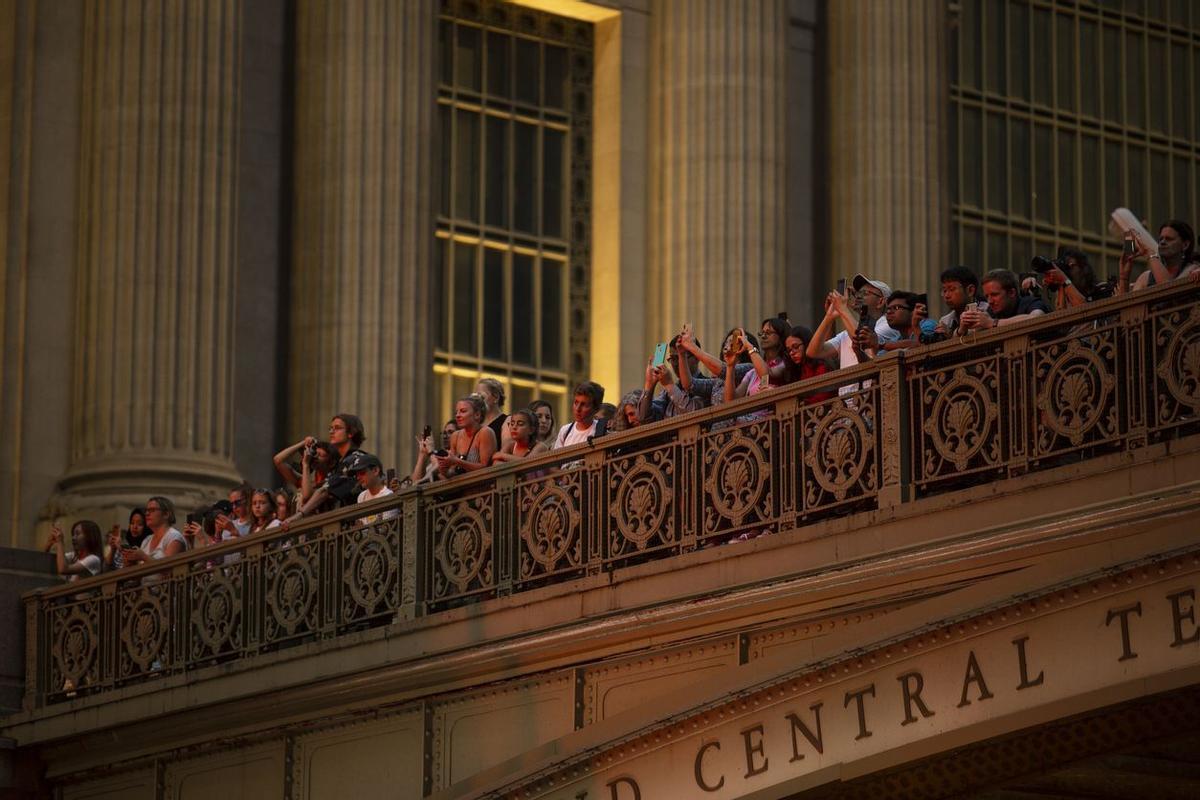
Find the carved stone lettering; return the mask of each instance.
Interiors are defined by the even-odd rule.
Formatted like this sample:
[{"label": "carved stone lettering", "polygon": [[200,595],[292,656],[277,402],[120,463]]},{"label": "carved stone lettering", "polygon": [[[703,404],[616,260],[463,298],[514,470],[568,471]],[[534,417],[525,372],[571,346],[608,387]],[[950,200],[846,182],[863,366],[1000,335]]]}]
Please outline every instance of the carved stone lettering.
[{"label": "carved stone lettering", "polygon": [[901,725],[906,725],[917,722],[918,718],[913,713],[913,706],[915,705],[923,717],[933,716],[934,712],[929,709],[920,697],[924,687],[923,677],[920,672],[914,670],[901,675],[896,678],[901,684],[903,696],[905,717]]},{"label": "carved stone lettering", "polygon": [[968,698],[968,690],[972,683],[977,684],[979,695],[978,699],[981,701],[992,698],[993,694],[988,690],[985,680],[973,650],[969,651],[966,672],[964,679],[960,702],[957,707],[961,708],[972,703]]},{"label": "carved stone lettering", "polygon": [[1029,677],[1026,644],[1030,637],[1026,635],[1013,640],[1013,644],[1017,647],[1020,673],[1020,682],[1016,688],[1021,690],[1044,684],[1044,671],[1039,671],[1038,676],[1031,681]]},{"label": "carved stone lettering", "polygon": [[[769,767],[769,761],[764,752],[763,731],[762,723],[742,731],[745,748],[746,762],[746,769],[745,778],[749,778],[766,772]],[[757,763],[757,759],[761,759],[761,764]]]},{"label": "carved stone lettering", "polygon": [[857,741],[871,736],[872,732],[867,729],[865,717],[864,695],[869,694],[875,698],[875,687],[873,683],[866,687],[852,692],[845,693],[844,707],[848,707],[852,699],[856,702],[859,728],[859,732],[855,739]]},{"label": "carved stone lettering", "polygon": [[703,772],[703,759],[706,752],[710,749],[720,750],[720,742],[716,740],[706,743],[701,746],[697,752],[694,764],[694,775],[696,783],[704,792],[716,792],[724,786],[725,780],[723,774],[716,784],[709,784],[705,779]]},{"label": "carved stone lettering", "polygon": [[1106,617],[1106,626],[1111,625],[1112,621],[1119,618],[1121,631],[1122,645],[1122,654],[1118,660],[1120,662],[1133,659],[1138,657],[1137,652],[1132,651],[1128,618],[1131,613],[1135,613],[1140,617],[1142,613],[1141,601],[1121,608],[1108,610]]},{"label": "carved stone lettering", "polygon": [[[1190,589],[1166,595],[1171,604],[1174,638],[1170,646],[1178,647],[1200,641],[1200,627],[1196,627],[1195,616],[1195,592]],[[1192,626],[1192,631],[1190,635],[1184,636],[1183,623],[1186,619]],[[1188,601],[1186,612],[1182,607],[1181,600],[1186,597]]]},{"label": "carved stone lettering", "polygon": [[[611,800],[625,800],[630,797],[633,800],[641,800],[640,788],[636,780],[630,777],[619,777],[606,784],[611,793]],[[618,790],[621,785],[629,787],[632,793],[623,793]]]},{"label": "carved stone lettering", "polygon": [[785,716],[791,724],[791,730],[793,749],[793,755],[789,763],[801,760],[806,756],[800,751],[796,734],[800,732],[819,755],[824,753],[820,714],[822,703],[818,702],[810,706],[815,722],[816,734],[795,714],[790,713]]}]

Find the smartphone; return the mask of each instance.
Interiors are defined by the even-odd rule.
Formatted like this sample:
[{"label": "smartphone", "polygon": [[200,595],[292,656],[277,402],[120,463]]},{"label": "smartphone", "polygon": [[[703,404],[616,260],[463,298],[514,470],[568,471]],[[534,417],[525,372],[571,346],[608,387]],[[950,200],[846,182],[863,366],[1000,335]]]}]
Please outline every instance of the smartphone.
[{"label": "smartphone", "polygon": [[1129,257],[1136,255],[1136,248],[1135,241],[1132,237],[1124,240],[1123,251],[1124,256]]},{"label": "smartphone", "polygon": [[916,300],[916,304],[925,305],[928,309],[928,294],[919,294]]},{"label": "smartphone", "polygon": [[736,330],[729,336],[729,349],[733,352],[740,352],[742,341],[740,333]]},{"label": "smartphone", "polygon": [[423,429],[422,435],[422,439],[429,438],[431,434],[431,430],[432,430],[430,425],[426,424]]},{"label": "smartphone", "polygon": [[846,287],[846,278],[840,278],[837,282],[837,293],[841,295],[845,295]]},{"label": "smartphone", "polygon": [[657,367],[662,366],[665,362],[667,353],[668,343],[664,342],[660,342],[656,346],[652,360],[651,367]]}]

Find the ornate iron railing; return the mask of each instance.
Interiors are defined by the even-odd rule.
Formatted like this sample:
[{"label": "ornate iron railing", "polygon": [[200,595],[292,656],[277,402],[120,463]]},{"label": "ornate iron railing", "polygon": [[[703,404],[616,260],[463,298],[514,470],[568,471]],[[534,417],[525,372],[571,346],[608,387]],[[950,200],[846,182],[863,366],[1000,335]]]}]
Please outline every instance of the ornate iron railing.
[{"label": "ornate iron railing", "polygon": [[[990,333],[908,351],[716,408],[598,439],[593,443],[403,493],[383,501],[318,517],[289,532],[274,531],[27,596],[27,703],[31,708],[133,684],[149,684],[213,665],[559,582],[645,560],[667,558],[739,536],[788,531],[825,517],[890,507],[921,497],[1200,431],[1200,288],[1188,283],[1117,298]],[[364,526],[358,517],[395,510],[395,518]]]}]

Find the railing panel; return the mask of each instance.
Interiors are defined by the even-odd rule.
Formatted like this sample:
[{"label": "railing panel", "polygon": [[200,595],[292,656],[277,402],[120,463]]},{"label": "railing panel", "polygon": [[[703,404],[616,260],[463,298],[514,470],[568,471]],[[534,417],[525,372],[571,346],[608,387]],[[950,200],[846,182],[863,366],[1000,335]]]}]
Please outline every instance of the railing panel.
[{"label": "railing panel", "polygon": [[492,595],[496,588],[496,544],[494,536],[495,510],[495,492],[488,490],[431,504],[427,511],[427,530],[433,542],[426,567],[427,610],[442,608],[473,598]]},{"label": "railing panel", "polygon": [[740,419],[731,425],[717,425],[702,435],[699,444],[702,455],[702,525],[700,533],[702,541],[724,540],[741,535],[761,535],[778,531],[779,503],[774,470],[777,424],[775,418],[760,413]]},{"label": "railing panel", "polygon": [[109,638],[106,612],[107,599],[98,591],[86,591],[48,606],[43,613],[42,624],[51,632],[45,669],[39,671],[48,695],[56,699],[90,693],[106,685],[108,676],[105,668],[106,644]]},{"label": "railing panel", "polygon": [[608,514],[603,561],[610,565],[633,562],[657,554],[679,552],[681,545],[680,511],[683,500],[679,469],[680,459],[679,442],[671,442],[610,458],[605,465],[605,477],[602,489]]},{"label": "railing panel", "polygon": [[558,580],[582,574],[587,561],[583,517],[586,468],[578,468],[559,473],[537,470],[521,477],[516,485],[515,496],[517,523],[517,588],[525,588],[553,579]]},{"label": "railing panel", "polygon": [[1033,345],[1030,354],[1032,374],[1033,402],[1028,411],[1030,425],[1033,431],[1031,459],[1042,460],[1087,448],[1120,447],[1125,411],[1117,387],[1120,376],[1118,365],[1120,348],[1118,339],[1119,325],[1112,321],[1099,327],[1079,326],[1061,337]]},{"label": "railing panel", "polygon": [[1151,316],[1152,333],[1153,373],[1145,376],[1152,387],[1151,428],[1157,433],[1184,426],[1195,429],[1200,421],[1200,306],[1193,297],[1174,298],[1154,311]]},{"label": "railing panel", "polygon": [[323,539],[319,534],[295,536],[273,542],[264,552],[261,560],[262,568],[263,615],[260,648],[267,650],[309,639],[317,635],[321,626],[321,605],[323,565]]},{"label": "railing panel", "polygon": [[879,390],[876,380],[864,380],[855,390],[821,402],[804,405],[800,411],[797,448],[803,455],[798,490],[802,519],[811,520],[836,512],[841,513],[846,507],[873,504],[881,486]]},{"label": "railing panel", "polygon": [[245,648],[246,578],[247,563],[243,558],[229,564],[191,563],[192,572],[186,579],[186,598],[188,611],[189,633],[186,660],[189,668],[218,662],[243,653]]},{"label": "railing panel", "polygon": [[173,633],[179,618],[176,614],[178,582],[170,573],[161,573],[119,583],[116,595],[116,615],[120,632],[120,639],[116,650],[115,681],[119,684],[157,674],[163,674],[182,667]]},{"label": "railing panel", "polygon": [[340,588],[337,606],[338,631],[343,631],[391,621],[401,606],[401,520],[397,509],[382,513],[394,515],[371,524],[357,526],[340,532],[335,541],[338,552],[339,572],[337,584]]}]

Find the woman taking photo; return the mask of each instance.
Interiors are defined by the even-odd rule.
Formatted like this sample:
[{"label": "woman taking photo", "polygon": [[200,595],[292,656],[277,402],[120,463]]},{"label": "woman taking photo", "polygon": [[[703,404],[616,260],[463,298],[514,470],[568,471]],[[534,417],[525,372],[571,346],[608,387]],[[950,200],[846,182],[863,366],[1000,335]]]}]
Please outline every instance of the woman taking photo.
[{"label": "woman taking photo", "polygon": [[69,582],[75,582],[81,577],[89,577],[99,574],[102,568],[103,548],[103,540],[99,526],[92,520],[80,520],[71,527],[72,552],[64,552],[63,531],[57,524],[53,526],[47,548],[55,551],[57,573],[66,577]]},{"label": "woman taking photo", "polygon": [[452,435],[449,453],[444,456],[433,456],[438,466],[438,473],[443,479],[484,468],[491,464],[492,457],[497,449],[497,441],[492,428],[483,424],[487,408],[483,399],[476,393],[459,399],[455,406],[455,420],[458,430]]},{"label": "woman taking photo", "polygon": [[146,524],[145,510],[141,508],[133,508],[129,515],[127,528],[124,532],[123,537],[119,530],[114,530],[110,535],[104,555],[106,566],[116,569],[123,567],[124,563],[121,555],[122,539],[129,547],[140,547],[142,542],[149,533]]}]

